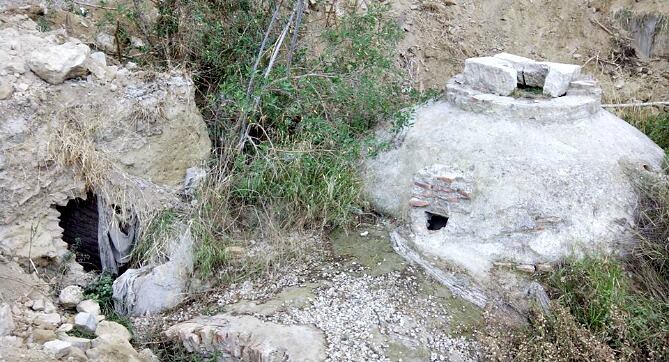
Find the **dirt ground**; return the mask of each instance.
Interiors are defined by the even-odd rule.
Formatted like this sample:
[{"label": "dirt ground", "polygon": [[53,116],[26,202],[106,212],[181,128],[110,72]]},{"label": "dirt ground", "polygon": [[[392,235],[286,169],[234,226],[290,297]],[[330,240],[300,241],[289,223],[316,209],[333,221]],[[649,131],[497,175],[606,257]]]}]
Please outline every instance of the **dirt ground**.
[{"label": "dirt ground", "polygon": [[[571,63],[584,65],[586,72],[595,76],[604,90],[604,101],[608,103],[661,100],[669,99],[669,59],[642,59],[635,57],[620,59],[618,40],[624,42],[628,37],[614,17],[616,11],[624,8],[637,13],[669,14],[669,2],[662,0],[558,0],[399,0],[377,1],[355,1],[360,9],[377,2],[391,5],[390,15],[397,19],[406,34],[398,47],[398,61],[408,72],[414,87],[420,90],[431,89],[443,89],[447,80],[461,71],[466,58],[506,52],[541,60]],[[330,17],[328,4],[313,6],[309,15],[310,27],[321,27],[326,18]]]},{"label": "dirt ground", "polygon": [[275,275],[232,285],[228,288],[217,288],[196,296],[159,318],[138,318],[133,321],[138,335],[149,337],[145,342],[152,343],[158,336],[152,331],[162,331],[175,324],[199,315],[210,315],[227,312],[239,315],[252,315],[261,319],[287,325],[313,325],[324,332],[328,361],[474,361],[478,359],[479,349],[473,334],[483,324],[483,312],[474,305],[454,296],[448,289],[417,268],[410,265],[392,250],[387,227],[379,224],[362,226],[347,233],[340,231],[333,233],[330,240],[319,240],[320,248],[315,248],[307,262],[290,266]]}]

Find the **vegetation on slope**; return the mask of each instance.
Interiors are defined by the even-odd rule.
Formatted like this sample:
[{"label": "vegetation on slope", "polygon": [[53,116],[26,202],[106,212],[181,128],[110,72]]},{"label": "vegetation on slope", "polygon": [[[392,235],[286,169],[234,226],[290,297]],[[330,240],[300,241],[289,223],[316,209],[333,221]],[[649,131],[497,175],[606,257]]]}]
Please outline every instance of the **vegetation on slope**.
[{"label": "vegetation on slope", "polygon": [[[631,361],[669,361],[669,176],[664,173],[660,175],[647,174],[639,175],[635,180],[640,195],[637,220],[638,245],[622,260],[605,256],[594,256],[568,261],[551,274],[541,279],[552,298],[552,315],[545,315],[539,310],[533,310],[527,326],[509,332],[496,327],[488,328],[482,336],[488,359],[502,361],[610,361],[614,360]],[[665,150],[669,147],[669,112],[627,112],[621,116],[640,129]]]},{"label": "vegetation on slope", "polygon": [[373,6],[364,12],[352,12],[333,21],[310,25],[309,35],[319,34],[303,43],[305,1],[257,0],[232,0],[204,1],[165,0],[157,3],[159,16],[154,27],[145,25],[141,12],[126,9],[115,15],[135,21],[135,32],[143,33],[148,47],[142,60],[161,66],[183,67],[192,72],[198,91],[197,100],[208,124],[215,149],[208,176],[192,211],[171,213],[169,217],[159,216],[145,234],[134,260],[137,264],[161,251],[162,230],[169,229],[174,222],[187,222],[197,241],[196,264],[203,277],[222,270],[239,272],[232,279],[264,269],[274,261],[266,259],[259,262],[234,260],[232,251],[249,247],[247,239],[277,240],[272,248],[275,261],[300,255],[301,245],[284,245],[276,235],[295,230],[312,229],[320,230],[347,226],[366,212],[357,169],[361,155],[378,147],[369,136],[371,128],[382,121],[406,122],[405,109],[421,96],[403,83],[404,75],[394,60],[395,46],[402,33],[398,25],[383,16],[388,6]]}]

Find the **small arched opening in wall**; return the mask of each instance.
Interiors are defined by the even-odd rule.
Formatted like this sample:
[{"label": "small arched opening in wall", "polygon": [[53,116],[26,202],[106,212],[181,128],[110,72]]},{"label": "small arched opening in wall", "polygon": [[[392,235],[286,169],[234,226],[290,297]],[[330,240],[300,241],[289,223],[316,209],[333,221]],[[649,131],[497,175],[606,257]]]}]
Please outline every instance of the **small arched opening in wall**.
[{"label": "small arched opening in wall", "polygon": [[75,260],[84,267],[85,271],[97,271],[101,270],[101,264],[98,237],[99,227],[99,216],[97,198],[95,194],[88,192],[86,199],[76,198],[71,200],[64,206],[54,206],[60,213],[60,218],[59,225],[63,230],[63,234],[62,239],[69,245],[69,249],[75,254]]},{"label": "small arched opening in wall", "polygon": [[426,226],[428,230],[434,231],[439,230],[443,228],[447,225],[449,218],[445,216],[430,212],[426,212]]}]

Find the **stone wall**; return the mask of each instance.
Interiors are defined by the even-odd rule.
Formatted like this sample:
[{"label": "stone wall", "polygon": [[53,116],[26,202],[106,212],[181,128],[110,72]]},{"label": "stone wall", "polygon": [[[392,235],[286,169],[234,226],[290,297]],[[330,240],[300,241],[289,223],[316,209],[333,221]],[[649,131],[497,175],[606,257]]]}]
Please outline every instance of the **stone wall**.
[{"label": "stone wall", "polygon": [[206,126],[195,104],[193,84],[188,75],[181,72],[154,73],[140,70],[132,63],[120,64],[75,39],[68,37],[63,30],[44,33],[38,31],[34,22],[22,15],[4,16],[0,18],[0,174],[0,252],[11,257],[31,258],[36,262],[59,261],[66,252],[66,244],[61,240],[62,230],[58,224],[60,215],[55,206],[62,206],[76,197],[86,198],[86,191],[91,191],[115,204],[134,205],[144,210],[161,208],[173,202],[188,168],[201,165],[209,156],[210,144]]}]

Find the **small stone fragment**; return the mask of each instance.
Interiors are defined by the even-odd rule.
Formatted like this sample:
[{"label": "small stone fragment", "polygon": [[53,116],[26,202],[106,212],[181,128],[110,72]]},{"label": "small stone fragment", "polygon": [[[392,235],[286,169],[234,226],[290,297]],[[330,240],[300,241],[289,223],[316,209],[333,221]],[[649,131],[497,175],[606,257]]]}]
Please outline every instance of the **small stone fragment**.
[{"label": "small stone fragment", "polygon": [[545,263],[538,263],[540,264],[536,264],[536,267],[537,271],[547,273],[553,272],[554,270],[553,266],[551,264]]},{"label": "small stone fragment", "polygon": [[80,330],[87,332],[94,333],[96,329],[98,323],[95,315],[89,313],[81,312],[76,315],[74,321],[74,327]]},{"label": "small stone fragment", "polygon": [[99,33],[95,39],[95,44],[97,48],[107,53],[114,53],[117,51],[115,38],[109,34],[103,33]]},{"label": "small stone fragment", "polygon": [[72,346],[69,342],[58,340],[54,340],[45,343],[43,347],[45,351],[51,354],[56,358],[61,358],[67,355],[72,347]]},{"label": "small stone fragment", "polygon": [[109,336],[109,335],[122,338],[129,341],[132,337],[130,333],[127,328],[120,324],[116,322],[110,321],[101,321],[98,325],[95,331],[95,336]]},{"label": "small stone fragment", "polygon": [[69,323],[65,323],[63,324],[57,328],[56,332],[59,333],[65,333],[69,332],[74,329],[72,328],[74,327],[73,324]]},{"label": "small stone fragment", "polygon": [[411,198],[409,202],[410,206],[415,207],[426,207],[430,205],[430,203],[424,200],[419,199],[415,198]]},{"label": "small stone fragment", "polygon": [[530,273],[534,273],[536,270],[534,265],[526,264],[519,264],[521,265],[516,265],[516,270],[523,272]]},{"label": "small stone fragment", "polygon": [[0,305],[0,336],[5,336],[11,334],[15,327],[11,310],[11,308],[8,303],[4,303]]},{"label": "small stone fragment", "polygon": [[0,79],[0,100],[3,100],[8,98],[12,95],[14,91],[14,87],[13,86],[9,81],[4,79]]},{"label": "small stone fragment", "polygon": [[84,338],[66,335],[62,335],[57,339],[68,342],[74,347],[78,348],[84,351],[88,350],[91,346],[91,339]]},{"label": "small stone fragment", "polygon": [[569,64],[555,63],[546,62],[545,64],[548,66],[549,70],[544,84],[543,93],[552,97],[560,97],[566,94],[570,84],[574,80],[581,74],[581,66]]},{"label": "small stone fragment", "polygon": [[85,362],[89,361],[89,360],[84,351],[77,347],[73,346],[67,355],[67,361],[76,362]]},{"label": "small stone fragment", "polygon": [[78,303],[76,309],[78,312],[82,312],[89,313],[95,315],[100,315],[101,313],[101,309],[98,303],[92,299],[82,300],[79,304]]},{"label": "small stone fragment", "polygon": [[83,290],[80,286],[72,285],[65,288],[60,292],[59,297],[59,301],[62,306],[68,308],[75,308],[84,298]]},{"label": "small stone fragment", "polygon": [[33,325],[34,324],[45,329],[56,329],[61,322],[61,316],[57,313],[39,313],[33,321]]},{"label": "small stone fragment", "polygon": [[56,334],[53,330],[45,329],[33,329],[32,335],[32,339],[33,343],[44,344],[44,343],[50,341],[58,339]]},{"label": "small stone fragment", "polygon": [[151,349],[147,348],[145,348],[139,352],[139,356],[140,361],[145,362],[160,362],[160,359],[153,353]]}]

